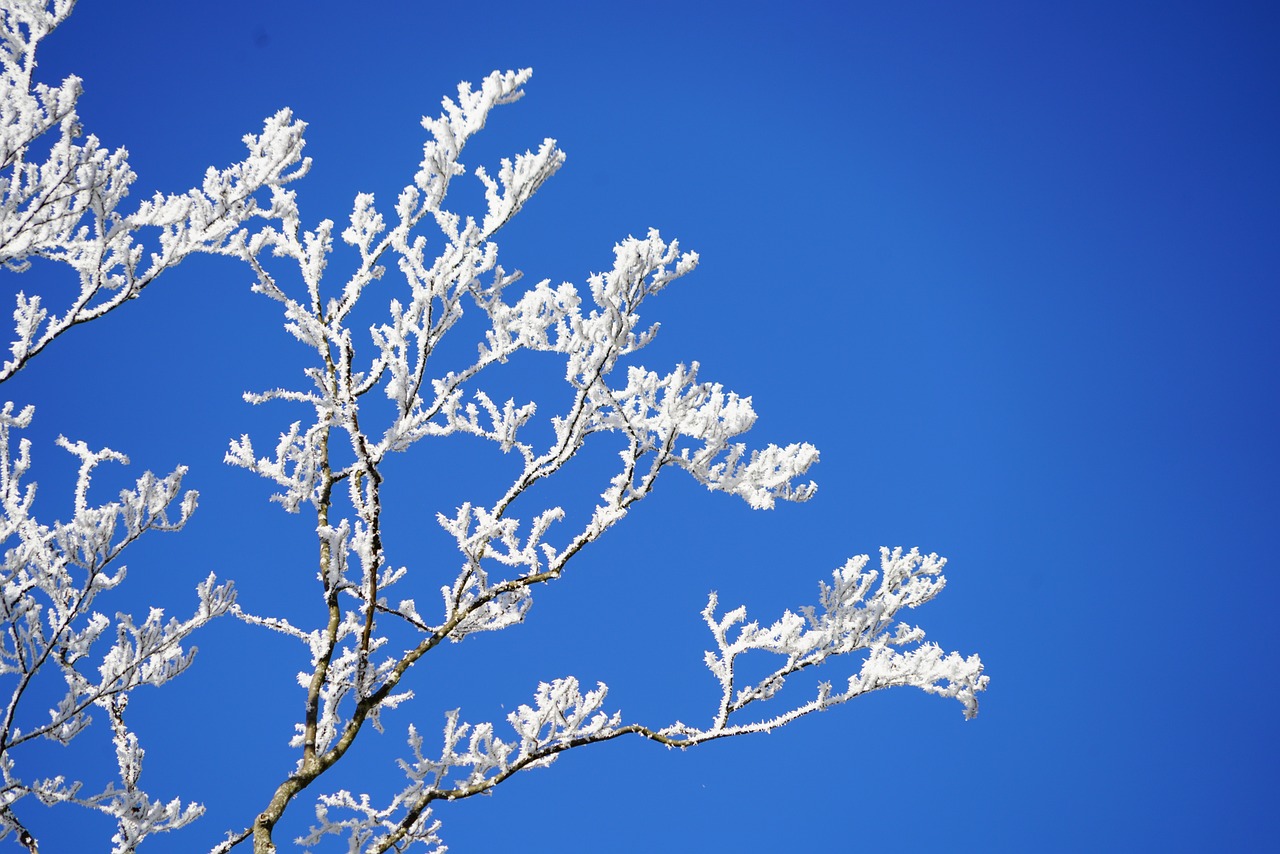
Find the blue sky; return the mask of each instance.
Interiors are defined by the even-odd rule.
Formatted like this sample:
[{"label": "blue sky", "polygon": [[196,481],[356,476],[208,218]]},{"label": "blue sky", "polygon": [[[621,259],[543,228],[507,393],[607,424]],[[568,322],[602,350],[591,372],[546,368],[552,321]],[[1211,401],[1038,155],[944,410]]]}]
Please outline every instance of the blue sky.
[{"label": "blue sky", "polygon": [[[296,2],[180,4],[85,0],[40,55],[43,78],[84,77],[83,124],[109,145],[129,148],[141,195],[183,189],[239,154],[239,138],[284,105],[307,121],[312,173],[297,187],[305,220],[343,219],[359,190],[389,201],[412,175],[424,136],[417,121],[461,80],[532,65],[527,98],[497,113],[465,162],[489,164],[555,136],[569,160],[500,239],[506,261],[537,279],[578,281],[610,264],[613,242],[655,226],[702,256],[701,267],[649,307],[663,332],[639,361],[655,371],[697,358],[706,376],[755,399],[757,443],[811,441],[823,451],[815,500],[763,514],[675,475],[565,580],[541,593],[525,625],[443,650],[415,682],[423,702],[394,713],[332,788],[385,785],[409,722],[437,734],[450,707],[472,720],[500,719],[542,680],[570,674],[611,685],[611,704],[644,723],[709,719],[717,688],[700,660],[709,641],[698,615],[709,589],[765,618],[815,599],[817,582],[852,554],[912,544],[949,557],[947,591],[911,617],[945,648],[981,654],[992,681],[976,721],[966,723],[957,704],[910,691],[883,692],[772,734],[675,753],[637,741],[587,749],[438,813],[451,851],[772,851],[804,848],[991,851],[1256,850],[1266,846],[1275,793],[1276,518],[1280,128],[1277,12],[1258,3],[890,4],[457,4]],[[301,412],[244,405],[238,393],[295,381],[306,354],[279,330],[275,305],[249,292],[249,272],[224,259],[196,259],[109,320],[77,330],[7,385],[5,398],[37,404],[36,467],[45,515],[65,514],[65,457],[50,441],[58,433],[129,452],[137,469],[187,465],[202,506],[186,532],[139,543],[129,560],[134,590],[109,607],[189,609],[194,585],[211,570],[237,581],[246,608],[307,614],[314,555],[306,521],[267,504],[267,484],[221,462],[228,438],[251,431],[263,446]],[[293,760],[285,746],[303,699],[292,674],[305,663],[285,639],[228,622],[206,632],[194,670],[131,705],[148,752],[144,781],[153,793],[205,801],[208,817],[151,851],[199,851],[250,820]],[[442,445],[401,461],[393,488],[406,562],[424,567],[422,602],[434,597],[432,517],[468,485],[467,454]],[[86,816],[62,809],[26,820],[51,852],[103,837]],[[109,744],[33,754],[53,774],[80,755],[109,760]],[[548,367],[532,359],[511,375],[516,388]],[[32,274],[8,288],[65,287]],[[288,837],[312,818],[300,803]]]}]

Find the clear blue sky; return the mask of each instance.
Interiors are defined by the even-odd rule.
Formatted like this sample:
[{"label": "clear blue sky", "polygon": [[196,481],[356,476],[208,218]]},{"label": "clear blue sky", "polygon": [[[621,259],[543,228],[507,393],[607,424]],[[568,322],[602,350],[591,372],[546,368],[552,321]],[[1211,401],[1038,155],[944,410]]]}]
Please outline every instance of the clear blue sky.
[{"label": "clear blue sky", "polygon": [[[40,55],[45,80],[83,76],[82,120],[108,144],[129,147],[141,194],[190,187],[207,166],[238,158],[239,137],[284,105],[306,121],[313,173],[297,187],[306,219],[344,218],[358,190],[389,201],[412,174],[424,136],[417,121],[462,79],[532,65],[527,99],[494,115],[469,166],[557,138],[570,159],[500,241],[507,261],[532,277],[579,281],[609,264],[614,241],[654,226],[702,254],[702,267],[649,308],[664,330],[641,361],[655,371],[697,358],[706,375],[756,400],[758,442],[813,441],[823,452],[816,500],[763,515],[675,476],[564,581],[539,595],[526,625],[442,651],[415,682],[423,703],[388,715],[386,736],[361,736],[369,756],[325,789],[388,785],[410,720],[431,738],[455,705],[471,720],[500,719],[542,680],[569,674],[610,683],[612,704],[643,723],[708,719],[717,687],[700,661],[709,640],[697,615],[710,588],[766,618],[814,599],[817,582],[852,554],[912,544],[950,557],[948,590],[912,617],[943,647],[982,654],[992,680],[977,720],[966,723],[957,704],[909,691],[882,693],[775,733],[674,754],[644,742],[603,745],[510,781],[492,797],[442,807],[443,833],[453,852],[886,850],[1015,852],[1259,850],[1274,844],[1276,663],[1277,284],[1280,256],[1280,14],[1264,3],[596,3],[226,2],[214,4],[85,0]],[[78,330],[6,387],[4,397],[37,404],[36,465],[46,515],[66,514],[56,432],[128,452],[139,469],[189,464],[202,506],[186,533],[141,543],[129,560],[134,590],[181,614],[209,570],[237,579],[247,608],[306,615],[314,561],[305,521],[267,504],[267,483],[220,463],[229,438],[251,430],[263,446],[301,412],[247,406],[238,393],[294,381],[306,355],[278,328],[275,304],[250,294],[247,270],[217,258],[189,264],[108,321]],[[149,752],[143,780],[155,794],[205,801],[208,817],[150,851],[198,852],[249,820],[293,761],[285,746],[304,697],[292,675],[305,664],[287,640],[228,622],[207,632],[195,668],[170,688],[139,695],[131,708]],[[411,544],[465,473],[443,445],[397,462],[403,543]],[[27,819],[48,851],[78,851],[94,824],[61,809]],[[405,548],[393,561],[421,567],[423,603],[456,562],[450,554]],[[107,746],[45,752],[50,774],[79,752],[111,761]],[[312,818],[300,804],[285,838]],[[37,287],[8,273],[8,289]]]}]

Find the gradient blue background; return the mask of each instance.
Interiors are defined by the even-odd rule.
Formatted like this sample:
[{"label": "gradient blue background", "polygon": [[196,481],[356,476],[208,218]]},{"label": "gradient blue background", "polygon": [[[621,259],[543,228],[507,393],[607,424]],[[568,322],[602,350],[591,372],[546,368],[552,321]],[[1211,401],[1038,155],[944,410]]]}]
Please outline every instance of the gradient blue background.
[{"label": "gradient blue background", "polygon": [[[319,788],[397,788],[405,725],[414,720],[432,745],[449,707],[471,720],[499,719],[542,680],[570,674],[611,684],[610,705],[647,724],[708,720],[717,688],[700,661],[709,639],[698,617],[708,589],[766,619],[814,599],[817,583],[850,555],[900,543],[949,556],[949,589],[912,617],[943,647],[981,654],[992,680],[976,722],[964,722],[957,704],[906,690],[879,694],[772,734],[676,753],[635,741],[584,750],[504,784],[493,797],[440,808],[451,851],[1007,851],[1258,850],[1271,847],[1276,783],[1276,343],[1280,126],[1277,11],[1264,3],[822,4],[235,2],[176,4],[85,0],[40,55],[43,78],[84,77],[83,123],[108,144],[129,147],[141,195],[190,187],[206,167],[239,158],[239,137],[284,105],[306,121],[314,171],[297,187],[307,222],[347,216],[354,193],[372,190],[387,206],[414,170],[424,134],[416,122],[458,83],[497,68],[534,67],[526,100],[497,112],[465,162],[474,167],[556,136],[570,159],[500,241],[507,264],[558,282],[608,267],[613,242],[655,226],[702,255],[702,267],[648,308],[664,331],[640,361],[655,371],[698,358],[706,377],[756,399],[756,442],[813,441],[823,452],[816,500],[762,515],[675,475],[557,585],[540,592],[526,625],[440,651],[414,680],[422,702],[386,716],[387,735],[365,734],[348,770]],[[268,484],[220,462],[229,437],[251,430],[263,449],[300,411],[242,404],[239,392],[296,382],[306,353],[279,330],[276,305],[249,293],[249,272],[229,260],[197,259],[109,320],[75,331],[5,388],[5,399],[37,403],[36,466],[44,515],[66,515],[70,472],[55,433],[130,452],[136,470],[187,464],[202,507],[184,534],[144,540],[130,556],[131,588],[103,607],[191,609],[193,585],[211,570],[237,580],[245,607],[304,620],[315,610],[310,523],[267,504]],[[154,794],[204,800],[210,812],[194,829],[150,843],[150,851],[200,851],[249,822],[293,760],[284,746],[300,713],[302,650],[283,638],[226,621],[204,634],[196,667],[168,689],[139,693],[130,709],[149,752],[143,781]],[[466,471],[473,447],[438,445],[395,461],[393,561],[418,568],[417,600],[429,608],[455,564],[434,531],[433,512],[490,492]],[[46,851],[102,850],[102,827],[80,810],[23,811]],[[88,756],[111,762],[105,725],[71,749],[37,748],[24,770],[55,774]],[[6,286],[55,293],[67,278],[38,270]],[[533,359],[508,376],[519,382],[557,369]],[[301,833],[312,817],[299,803],[280,838]],[[589,464],[572,477],[599,491]]]}]

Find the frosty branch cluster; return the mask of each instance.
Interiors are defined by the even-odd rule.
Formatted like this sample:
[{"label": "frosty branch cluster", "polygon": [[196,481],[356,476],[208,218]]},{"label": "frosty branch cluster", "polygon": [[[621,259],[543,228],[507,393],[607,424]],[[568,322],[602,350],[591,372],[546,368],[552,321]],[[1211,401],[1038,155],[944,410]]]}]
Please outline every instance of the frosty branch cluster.
[{"label": "frosty branch cluster", "polygon": [[[191,823],[203,808],[151,797],[139,786],[144,750],[125,720],[130,694],[143,685],[161,686],[192,664],[194,631],[225,613],[295,639],[306,652],[291,771],[283,774],[265,807],[213,850],[226,853],[249,841],[258,854],[277,851],[276,828],[291,804],[347,755],[368,724],[381,731],[389,712],[413,698],[402,682],[411,669],[441,644],[512,627],[528,617],[539,586],[565,577],[571,562],[650,494],[663,470],[681,470],[710,491],[735,495],[757,510],[810,499],[817,488],[805,476],[819,454],[810,444],[752,446],[744,438],[757,418],[751,401],[701,377],[696,361],[653,372],[633,362],[659,330],[640,321],[650,299],[695,268],[698,258],[654,231],[618,242],[606,270],[588,277],[584,287],[544,280],[529,286],[499,263],[496,236],[566,160],[554,140],[472,174],[484,190],[482,211],[454,210],[451,183],[468,173],[461,156],[495,109],[520,99],[531,72],[493,72],[476,88],[463,84],[423,126],[428,136],[417,172],[389,208],[361,193],[341,231],[330,219],[307,228],[288,182],[306,173],[301,124],[283,109],[248,137],[243,161],[208,171],[198,187],[124,207],[134,176],[124,149],[111,150],[81,128],[76,109],[82,86],[74,76],[53,87],[34,79],[36,47],[71,13],[75,0],[0,0],[0,262],[10,273],[57,271],[77,283],[67,294],[18,292],[2,383],[74,326],[105,317],[194,252],[222,255],[249,265],[257,291],[280,306],[286,331],[314,354],[298,386],[245,395],[253,403],[282,402],[304,413],[265,446],[246,435],[232,441],[225,459],[268,479],[283,510],[306,514],[316,537],[311,624],[241,610],[231,585],[206,577],[190,617],[106,615],[106,600],[127,579],[121,553],[146,532],[181,529],[197,506],[180,466],[163,478],[147,472],[105,503],[91,485],[103,466],[129,463],[123,453],[60,437],[78,472],[66,522],[37,519],[29,429],[34,407],[6,401],[0,409],[0,704],[0,829],[35,852],[37,843],[18,816],[36,804],[75,803],[113,818],[115,853],[133,852],[147,836]],[[881,688],[908,685],[958,700],[971,718],[986,682],[979,659],[941,650],[901,617],[942,590],[942,558],[885,548],[875,570],[865,555],[851,559],[820,587],[817,603],[761,624],[739,607],[722,613],[714,592],[704,610],[713,701],[702,724],[631,722],[608,707],[606,685],[585,689],[574,676],[549,678],[499,726],[447,714],[442,741],[433,744],[411,723],[399,792],[330,791],[314,797],[315,825],[297,842],[316,847],[340,838],[349,851],[444,850],[434,804],[489,792],[518,771],[547,766],[565,751],[629,735],[676,747],[767,730]],[[384,528],[383,488],[419,443],[459,436],[487,441],[513,461],[511,480],[450,507],[429,508],[455,553],[442,562],[402,550]],[[39,738],[69,743],[95,719],[105,722],[115,749],[117,781],[91,792],[75,773],[34,776],[24,770],[22,748]],[[529,353],[562,366],[564,385],[556,407],[495,393],[494,367]],[[584,447],[616,449],[613,467],[599,473],[594,509],[579,514],[545,499],[546,487]],[[798,693],[788,677],[836,658],[855,663],[844,683]],[[476,336],[472,350],[441,349],[450,334]],[[387,310],[370,327],[375,302]],[[348,266],[336,284],[329,267]]]},{"label": "frosty branch cluster", "polygon": [[[246,238],[242,226],[253,217],[274,215],[260,206],[254,195],[263,187],[276,186],[305,173],[308,164],[301,159],[303,126],[285,109],[266,121],[262,134],[244,137],[250,156],[224,170],[208,169],[200,186],[177,195],[157,195],[128,213],[120,209],[135,179],[124,149],[107,150],[94,135],[84,135],[76,111],[82,81],[70,76],[55,87],[34,81],[36,45],[70,14],[75,0],[6,0],[0,11],[2,77],[0,103],[0,263],[14,272],[25,270],[35,258],[66,264],[75,274],[80,291],[61,308],[51,308],[37,295],[18,294],[15,312],[16,336],[10,346],[11,358],[0,367],[0,382],[9,377],[69,328],[100,317],[136,296],[161,273],[195,252],[235,252]],[[146,228],[159,230],[150,252],[139,232]]]},{"label": "frosty branch cluster", "polygon": [[[129,463],[124,454],[59,437],[58,444],[79,462],[69,521],[41,522],[35,515],[36,484],[29,478],[33,455],[30,441],[19,435],[31,425],[35,408],[6,401],[0,411],[0,538],[4,552],[0,568],[0,838],[11,832],[33,853],[37,842],[18,819],[19,803],[31,795],[45,804],[74,802],[111,816],[116,824],[113,852],[130,852],[149,834],[182,826],[201,814],[200,806],[154,800],[138,786],[144,752],[124,718],[130,692],[143,685],[163,685],[190,665],[195,649],[186,642],[199,627],[227,612],[234,600],[233,589],[210,576],[198,585],[196,611],[186,619],[169,618],[153,607],[142,620],[120,612],[111,617],[96,609],[127,575],[119,559],[125,548],[146,532],[180,529],[196,508],[196,493],[182,491],[184,466],[161,478],[146,471],[114,500],[101,503],[90,495],[91,479],[104,463]],[[77,284],[66,297],[17,293],[9,358],[0,368],[2,383],[73,326],[101,318],[141,292],[159,275],[193,253],[239,253],[247,240],[246,222],[271,214],[254,196],[303,174],[301,126],[285,110],[268,120],[261,135],[244,137],[249,156],[225,170],[208,169],[200,186],[177,195],[158,195],[128,211],[122,207],[134,178],[124,149],[109,150],[81,128],[76,109],[82,86],[73,76],[52,87],[34,80],[36,46],[70,14],[75,0],[4,0],[0,10],[0,261],[12,273],[50,262],[70,268]],[[67,744],[89,725],[95,709],[108,720],[120,781],[91,794],[72,776],[32,777],[19,766],[23,746],[41,737]],[[42,697],[61,695],[51,707]]]},{"label": "frosty branch cluster", "polygon": [[[618,243],[610,269],[589,277],[586,289],[543,281],[518,291],[520,276],[501,267],[494,237],[565,160],[553,139],[501,163],[496,172],[473,170],[484,188],[485,210],[470,216],[447,207],[451,181],[467,173],[460,155],[494,108],[519,99],[530,71],[492,73],[475,89],[463,83],[438,118],[423,119],[429,135],[418,172],[385,216],[371,195],[359,195],[340,239],[353,249],[353,270],[336,286],[325,284],[337,226],[327,219],[305,230],[293,193],[274,189],[271,210],[280,220],[236,247],[257,278],[255,290],[280,304],[287,332],[315,352],[303,386],[245,395],[253,403],[280,401],[307,406],[308,418],[293,423],[264,455],[247,435],[232,442],[226,460],[269,479],[284,510],[315,514],[317,628],[298,628],[279,618],[239,613],[244,620],[288,634],[307,646],[312,666],[297,677],[306,694],[294,741],[298,763],[251,826],[229,835],[220,852],[250,839],[259,854],[275,851],[274,829],[294,798],[343,758],[367,723],[381,729],[381,713],[411,698],[399,685],[408,670],[443,641],[510,627],[526,619],[538,586],[562,578],[571,560],[649,495],[663,469],[681,469],[712,491],[737,495],[757,510],[812,497],[817,487],[803,478],[819,453],[809,444],[750,448],[742,439],[756,419],[751,400],[700,378],[697,362],[656,373],[622,361],[652,342],[658,327],[641,324],[641,306],[697,264],[697,257],[655,232]],[[317,798],[317,824],[299,844],[316,845],[329,835],[343,836],[352,852],[439,846],[431,803],[485,793],[517,771],[546,765],[565,750],[632,734],[680,748],[727,736],[764,731],[879,688],[907,685],[959,700],[970,717],[986,681],[979,658],[945,653],[896,616],[933,598],[943,586],[940,557],[885,549],[879,570],[866,570],[867,556],[852,559],[820,588],[819,602],[763,628],[739,608],[717,617],[714,593],[703,613],[715,646],[705,659],[722,692],[706,726],[629,724],[604,708],[606,686],[584,693],[573,676],[542,683],[533,702],[508,716],[514,735],[449,715],[440,752],[428,750],[418,728],[410,727],[411,756],[400,763],[408,785],[385,802],[343,790]],[[519,471],[507,486],[436,516],[457,549],[458,569],[451,579],[439,579],[437,562],[397,565],[384,535],[381,496],[393,456],[423,441],[459,434],[480,437],[519,459]],[[555,354],[563,360],[566,404],[548,416],[532,401],[500,400],[485,390],[486,371],[525,351]],[[575,523],[562,507],[540,505],[537,489],[589,443],[611,441],[618,449],[616,469],[602,474],[595,511]],[[860,668],[841,689],[824,683],[815,697],[777,700],[788,675],[857,650],[865,652]],[[479,312],[481,336],[473,362],[442,369],[439,344],[471,312]],[[351,325],[358,303],[394,277],[387,318],[362,332]],[[759,682],[740,684],[737,663],[752,653],[777,656],[776,668]],[[424,585],[439,584],[438,605],[420,602],[412,594]],[[532,430],[535,417],[551,429]]]}]

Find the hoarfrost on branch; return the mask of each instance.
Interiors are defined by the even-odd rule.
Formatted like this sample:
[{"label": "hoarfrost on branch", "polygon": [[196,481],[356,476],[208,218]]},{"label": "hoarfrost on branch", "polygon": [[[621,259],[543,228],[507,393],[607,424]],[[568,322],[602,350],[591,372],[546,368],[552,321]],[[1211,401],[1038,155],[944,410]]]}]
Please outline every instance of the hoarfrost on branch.
[{"label": "hoarfrost on branch", "polygon": [[[187,825],[204,811],[199,805],[156,801],[138,786],[144,752],[124,718],[129,696],[138,686],[161,686],[190,666],[195,649],[186,642],[198,628],[231,609],[234,588],[210,576],[198,585],[196,610],[187,619],[169,618],[153,607],[142,620],[121,612],[110,617],[96,609],[102,597],[124,582],[127,568],[118,560],[126,547],[147,532],[180,530],[196,507],[196,492],[182,492],[184,466],[161,478],[146,471],[115,500],[101,503],[89,494],[92,477],[103,463],[129,463],[123,453],[60,437],[56,443],[79,460],[70,521],[45,523],[34,516],[36,484],[28,478],[33,462],[32,442],[20,435],[32,424],[35,408],[5,401],[0,416],[0,539],[3,549],[0,577],[0,837],[11,832],[33,853],[37,842],[17,817],[18,805],[31,795],[46,805],[74,802],[114,818],[113,852],[132,852],[146,836]],[[67,266],[78,284],[68,297],[18,292],[13,313],[14,333],[0,371],[0,382],[7,381],[70,328],[101,318],[140,293],[163,272],[195,253],[236,254],[247,238],[246,224],[255,217],[268,217],[284,183],[305,173],[308,163],[301,159],[303,125],[284,110],[267,121],[261,134],[246,136],[247,158],[223,170],[209,168],[199,186],[177,195],[158,195],[128,211],[122,207],[134,178],[125,149],[108,150],[94,135],[84,135],[76,110],[82,83],[72,76],[53,87],[34,80],[36,46],[70,15],[75,0],[5,0],[0,9],[0,265],[21,273],[37,263]],[[41,737],[67,744],[88,726],[96,710],[109,721],[120,783],[89,794],[82,783],[63,774],[37,779],[21,769],[23,746]],[[61,698],[51,707],[34,698],[60,682]]]},{"label": "hoarfrost on branch", "polygon": [[[300,387],[245,394],[248,402],[300,404],[306,412],[266,445],[245,435],[231,441],[225,460],[267,478],[286,512],[313,514],[317,553],[314,627],[240,609],[230,584],[204,580],[191,618],[105,616],[92,605],[126,578],[118,555],[146,531],[180,529],[196,507],[194,492],[179,497],[185,468],[160,478],[146,472],[115,501],[96,505],[89,484],[99,465],[128,462],[117,452],[59,439],[80,464],[71,522],[46,525],[34,519],[30,442],[16,437],[30,425],[34,409],[6,402],[0,417],[0,495],[4,541],[0,670],[11,695],[0,723],[0,826],[36,850],[14,809],[29,794],[45,803],[74,802],[115,818],[115,852],[132,851],[145,836],[192,822],[202,807],[154,800],[138,787],[143,751],[123,720],[129,694],[142,684],[161,685],[192,664],[191,633],[225,612],[303,643],[310,663],[297,679],[305,695],[292,744],[298,759],[259,814],[212,850],[225,853],[250,840],[258,854],[277,851],[275,828],[291,802],[343,758],[367,723],[381,731],[385,714],[413,697],[399,683],[416,663],[441,643],[510,627],[527,618],[538,586],[562,578],[572,559],[648,497],[663,470],[682,470],[710,491],[735,495],[757,510],[812,498],[817,487],[805,476],[819,454],[811,444],[751,446],[743,438],[757,419],[752,401],[702,378],[696,361],[656,372],[622,361],[651,343],[659,327],[640,323],[642,305],[697,266],[698,257],[655,231],[618,241],[608,270],[589,276],[585,288],[544,280],[528,287],[499,263],[495,237],[566,160],[553,139],[472,175],[483,185],[484,212],[469,216],[445,206],[453,180],[468,173],[460,157],[493,109],[519,100],[531,71],[493,72],[475,88],[463,83],[438,116],[422,120],[428,137],[417,173],[388,209],[361,193],[339,235],[354,261],[343,283],[326,282],[337,226],[329,219],[307,228],[287,182],[306,173],[301,124],[283,109],[249,137],[244,161],[206,174],[200,187],[122,209],[133,176],[123,150],[110,151],[80,128],[75,109],[81,83],[73,77],[54,88],[32,81],[35,46],[71,12],[73,0],[0,2],[4,72],[0,134],[0,263],[19,272],[36,260],[70,266],[80,290],[63,308],[51,309],[41,295],[18,294],[5,381],[73,326],[105,316],[191,253],[214,253],[241,260],[255,274],[254,290],[278,304],[286,332],[315,352]],[[546,766],[567,750],[630,735],[682,748],[725,737],[766,731],[880,688],[909,685],[959,701],[970,718],[987,683],[979,657],[943,651],[900,617],[943,589],[943,558],[882,548],[878,570],[863,556],[852,558],[819,587],[817,603],[760,624],[739,607],[723,612],[713,592],[702,615],[711,635],[705,660],[720,694],[704,725],[633,723],[608,707],[606,685],[587,690],[571,675],[545,682],[499,726],[447,714],[442,741],[434,749],[410,723],[403,789],[388,798],[341,790],[314,798],[316,824],[297,843],[309,847],[340,836],[350,852],[444,848],[433,804],[488,792],[517,771]],[[487,440],[520,464],[510,484],[434,515],[456,548],[456,571],[441,577],[438,563],[397,565],[384,538],[382,494],[393,456],[421,442],[460,434]],[[116,748],[120,783],[93,795],[62,775],[35,781],[19,774],[15,749],[37,736],[67,742],[83,730],[95,708],[107,716]],[[565,402],[555,413],[486,391],[486,372],[525,351],[551,354],[564,362]],[[535,486],[556,476],[588,442],[619,446],[615,468],[601,474],[595,509],[577,521],[560,506],[538,506]],[[472,362],[441,371],[433,358],[443,339],[472,311],[483,329]],[[856,652],[860,663],[840,686],[823,681],[810,697],[783,691],[792,674]],[[66,694],[41,723],[23,701],[32,679],[55,671],[66,683]],[[369,290],[383,288],[387,315],[363,331],[354,314]],[[772,659],[763,678],[746,679],[738,665],[746,657]],[[409,596],[425,586],[439,589],[439,599]],[[43,160],[32,143],[54,137]]]},{"label": "hoarfrost on branch", "polygon": [[[252,826],[230,835],[218,852],[252,838],[257,852],[275,851],[273,831],[291,800],[344,756],[367,721],[380,727],[379,711],[410,698],[398,686],[405,673],[437,644],[516,625],[528,616],[537,586],[561,578],[572,559],[648,496],[663,469],[681,469],[712,491],[736,495],[758,510],[812,497],[817,487],[803,477],[819,455],[808,443],[751,448],[742,438],[757,419],[751,401],[701,378],[697,362],[658,372],[620,362],[652,341],[658,329],[639,321],[643,304],[696,266],[698,258],[654,231],[618,242],[610,269],[588,277],[586,289],[543,281],[517,292],[520,276],[501,267],[494,235],[565,161],[553,139],[502,164],[496,179],[477,167],[487,209],[477,218],[445,208],[450,181],[466,172],[459,158],[492,109],[518,99],[530,71],[492,73],[475,89],[463,83],[440,117],[422,122],[429,133],[419,171],[386,217],[367,193],[357,197],[343,237],[360,259],[344,283],[328,292],[322,288],[336,225],[327,220],[306,231],[293,203],[280,206],[281,227],[268,226],[244,245],[243,258],[257,274],[256,290],[280,304],[287,332],[316,351],[306,386],[245,395],[250,402],[285,401],[309,407],[310,420],[293,422],[266,455],[246,435],[232,441],[226,460],[267,477],[286,511],[315,513],[320,561],[316,582],[329,619],[319,631],[301,631],[278,620],[247,615],[243,618],[284,632],[309,645],[313,670],[298,675],[307,695],[294,743],[299,763]],[[787,613],[769,627],[748,621],[742,608],[718,616],[714,593],[703,613],[716,647],[705,658],[723,693],[708,726],[632,724],[605,708],[606,686],[584,692],[573,676],[541,683],[530,704],[508,715],[509,736],[492,723],[463,723],[457,710],[447,716],[441,750],[429,751],[418,728],[409,726],[411,757],[400,762],[408,784],[385,803],[345,790],[319,796],[314,827],[298,843],[315,846],[329,835],[343,836],[352,852],[440,846],[432,804],[487,792],[517,771],[547,765],[565,750],[632,734],[677,747],[769,729],[880,688],[905,685],[957,699],[971,718],[986,682],[981,663],[923,642],[923,631],[894,618],[934,597],[943,585],[941,557],[883,550],[879,570],[867,570],[867,556],[852,559],[820,587],[818,605]],[[394,565],[383,539],[381,494],[390,456],[426,439],[456,434],[480,437],[521,462],[509,487],[435,515],[460,556],[456,576],[441,586],[438,610],[390,591],[425,569]],[[616,469],[601,477],[599,502],[587,520],[565,530],[568,514],[559,505],[537,508],[532,487],[556,475],[588,442],[604,441],[604,433],[621,445]],[[547,415],[532,402],[496,399],[482,384],[486,370],[526,350],[561,356],[569,402]],[[839,689],[823,683],[816,696],[766,711],[791,674],[856,650],[866,652],[859,670]],[[471,311],[482,312],[483,335],[471,365],[442,372],[429,370],[440,341]],[[393,258],[401,280],[384,319],[364,339],[347,323],[358,301],[385,276]],[[758,683],[741,683],[736,664],[749,652],[777,656],[775,669]],[[296,267],[297,292],[279,283],[270,258],[285,258]],[[396,652],[384,630],[416,631],[417,644]],[[440,232],[430,261],[419,227],[430,222]],[[526,429],[537,416],[551,426],[549,442]]]}]

